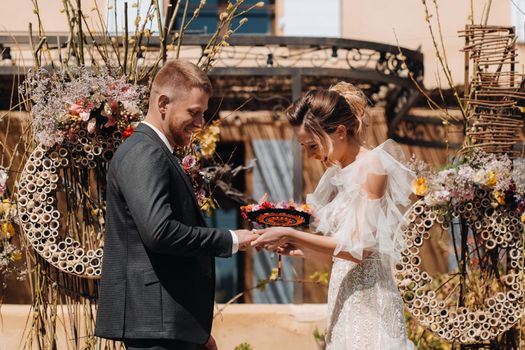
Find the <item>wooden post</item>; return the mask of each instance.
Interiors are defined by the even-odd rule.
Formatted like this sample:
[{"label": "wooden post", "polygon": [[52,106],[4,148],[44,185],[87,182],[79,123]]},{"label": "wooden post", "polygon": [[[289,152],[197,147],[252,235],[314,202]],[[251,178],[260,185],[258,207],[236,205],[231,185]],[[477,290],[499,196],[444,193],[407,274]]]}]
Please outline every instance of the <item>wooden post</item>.
[{"label": "wooden post", "polygon": [[[292,138],[293,174],[292,180],[293,182],[293,198],[295,202],[302,203],[304,199],[303,196],[303,160],[302,149],[295,136]],[[302,77],[300,73],[295,73],[292,77],[292,96],[294,102],[302,95]],[[295,279],[303,279],[304,265],[304,260],[300,258],[292,258],[292,263],[293,269],[296,274]],[[294,283],[293,302],[295,304],[303,304],[303,283]]]}]

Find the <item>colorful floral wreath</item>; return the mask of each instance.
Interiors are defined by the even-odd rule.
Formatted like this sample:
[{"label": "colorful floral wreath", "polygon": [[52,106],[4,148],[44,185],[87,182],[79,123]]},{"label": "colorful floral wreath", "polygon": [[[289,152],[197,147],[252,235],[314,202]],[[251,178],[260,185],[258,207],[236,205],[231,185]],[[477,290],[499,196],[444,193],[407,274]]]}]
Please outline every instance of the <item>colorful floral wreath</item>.
[{"label": "colorful floral wreath", "polygon": [[33,118],[32,129],[37,142],[49,147],[62,144],[63,141],[75,141],[80,131],[85,130],[90,135],[108,136],[118,130],[123,138],[130,136],[133,131],[132,125],[143,119],[147,92],[145,87],[127,82],[126,76],[115,74],[110,70],[95,70],[87,67],[72,68],[66,72],[62,71],[55,71],[51,73],[43,69],[31,72],[20,89],[22,94],[26,95],[31,101],[31,113]]}]

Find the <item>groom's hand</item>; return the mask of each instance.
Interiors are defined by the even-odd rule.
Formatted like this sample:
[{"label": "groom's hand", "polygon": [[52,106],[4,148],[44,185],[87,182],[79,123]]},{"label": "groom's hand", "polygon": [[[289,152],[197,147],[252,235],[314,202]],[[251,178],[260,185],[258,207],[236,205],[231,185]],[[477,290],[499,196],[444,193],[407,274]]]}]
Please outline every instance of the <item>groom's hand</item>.
[{"label": "groom's hand", "polygon": [[237,230],[233,232],[237,235],[237,236],[239,244],[239,249],[240,251],[244,251],[249,247],[251,242],[258,238],[258,235],[251,231],[242,229],[243,230]]}]

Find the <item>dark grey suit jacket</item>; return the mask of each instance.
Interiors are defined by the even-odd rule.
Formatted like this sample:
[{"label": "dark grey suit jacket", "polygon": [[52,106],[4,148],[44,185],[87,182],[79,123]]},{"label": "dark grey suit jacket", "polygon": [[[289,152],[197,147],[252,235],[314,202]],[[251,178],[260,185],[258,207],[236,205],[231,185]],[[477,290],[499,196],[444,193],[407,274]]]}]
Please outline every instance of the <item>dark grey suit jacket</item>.
[{"label": "dark grey suit jacket", "polygon": [[231,257],[232,239],[230,232],[206,227],[192,190],[191,184],[176,158],[153,130],[145,124],[140,124],[132,135],[117,150],[110,164],[107,176],[107,205],[104,255],[95,334],[100,337],[115,339],[175,339],[198,344],[205,343],[209,336],[212,322],[215,280],[214,256]]}]

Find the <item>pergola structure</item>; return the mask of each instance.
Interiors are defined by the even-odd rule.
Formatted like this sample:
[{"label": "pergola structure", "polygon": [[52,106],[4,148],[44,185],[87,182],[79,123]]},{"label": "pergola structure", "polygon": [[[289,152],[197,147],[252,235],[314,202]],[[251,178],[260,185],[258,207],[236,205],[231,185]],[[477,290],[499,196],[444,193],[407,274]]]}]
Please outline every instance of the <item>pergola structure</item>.
[{"label": "pergola structure", "polygon": [[[242,111],[267,110],[277,114],[305,91],[319,87],[327,87],[342,79],[360,87],[369,98],[371,105],[384,107],[389,137],[404,144],[433,147],[444,147],[442,122],[439,118],[410,116],[410,109],[421,96],[413,82],[423,83],[423,56],[420,52],[385,44],[358,40],[334,38],[291,37],[248,35],[237,35],[229,39],[229,45],[223,48],[209,74],[215,89],[215,96],[210,102],[210,111],[225,110],[234,110],[242,105]],[[24,70],[17,66],[0,66],[0,94],[6,98],[0,100],[0,108],[6,110],[13,103],[10,99],[14,83],[23,79]],[[25,62],[31,62],[30,38],[26,35],[0,35],[0,44],[13,53],[15,47],[20,49]],[[198,58],[209,39],[207,35],[185,35],[181,57],[190,60]],[[68,40],[67,36],[49,36],[45,39],[58,62],[59,51],[64,49]],[[147,52],[157,50],[159,46],[158,37],[152,37],[147,44],[147,51],[138,53],[145,56],[146,64],[148,59]],[[431,133],[417,132],[420,125],[429,125],[436,130]],[[294,157],[298,162],[294,168],[299,175],[301,170],[300,157]],[[296,183],[294,193],[301,193],[301,183]],[[102,37],[94,37],[93,41],[103,41]]]},{"label": "pergola structure", "polygon": [[[389,137],[403,144],[433,147],[445,147],[442,119],[435,117],[418,117],[410,115],[410,110],[421,96],[413,81],[422,84],[424,71],[423,64],[423,55],[419,52],[381,43],[337,38],[292,37],[245,35],[237,35],[229,39],[229,45],[224,47],[209,73],[215,90],[209,106],[210,113],[221,111],[268,111],[277,119],[288,105],[305,91],[321,87],[325,88],[342,80],[350,82],[361,88],[369,98],[371,105],[384,108]],[[11,101],[12,90],[23,78],[25,70],[17,66],[0,66],[0,94],[5,97],[0,100],[0,109],[7,109],[19,101]],[[185,35],[180,57],[196,63],[210,37],[203,35]],[[0,35],[0,43],[4,48],[19,49],[26,62],[32,62],[31,37],[19,35]],[[294,141],[293,152],[293,192],[295,201],[302,201],[303,189],[303,166],[300,146]],[[60,51],[65,49],[68,37],[63,35],[51,36],[46,37],[53,61],[60,62]],[[144,57],[145,66],[149,63],[148,53],[159,49],[159,39],[152,36],[146,46],[146,50],[138,53]],[[298,285],[294,291],[294,302],[302,302],[302,286]],[[103,37],[95,37],[91,40],[102,42]],[[302,271],[302,266],[298,263],[295,271]],[[420,132],[422,126],[427,132]],[[429,126],[434,131],[428,133]]]}]

